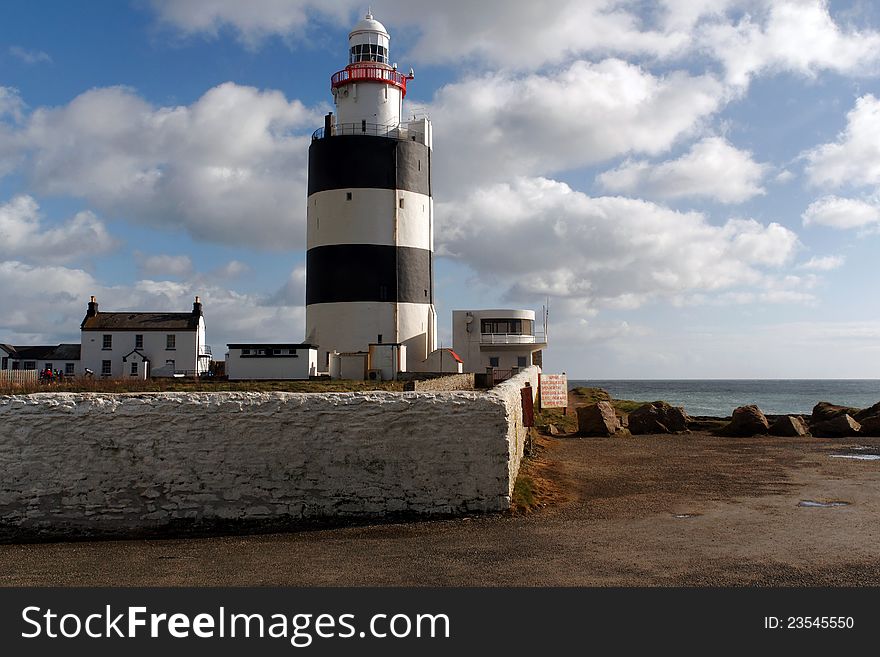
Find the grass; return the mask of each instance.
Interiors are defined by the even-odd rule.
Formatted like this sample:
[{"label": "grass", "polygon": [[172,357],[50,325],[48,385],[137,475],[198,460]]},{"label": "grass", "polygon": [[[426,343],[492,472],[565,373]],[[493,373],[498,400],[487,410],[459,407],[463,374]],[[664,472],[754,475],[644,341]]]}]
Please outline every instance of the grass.
[{"label": "grass", "polygon": [[354,392],[379,391],[402,391],[404,386],[403,381],[392,381],[386,382],[343,380],[321,381],[238,381],[232,382],[220,380],[164,379],[134,380],[94,378],[81,378],[62,382],[48,384],[32,383],[12,383],[0,381],[0,395],[29,394],[44,392],[105,393],[171,392],[224,392],[228,391],[245,392]]},{"label": "grass", "polygon": [[609,393],[603,389],[599,388],[578,387],[570,391],[579,399],[577,405],[585,405],[602,401],[606,401],[611,403],[614,409],[620,413],[628,413],[649,402],[629,400],[614,400]]},{"label": "grass", "polygon": [[642,401],[626,400],[615,400],[605,389],[597,388],[579,387],[570,391],[570,401],[571,405],[567,410],[567,414],[563,415],[563,409],[558,408],[544,409],[536,413],[536,424],[546,429],[547,425],[554,424],[562,433],[569,433],[577,431],[577,415],[575,409],[579,406],[584,406],[602,401],[611,403],[618,415],[627,414],[647,403]]},{"label": "grass", "polygon": [[520,475],[515,482],[511,503],[512,510],[522,513],[531,511],[536,505],[536,487],[534,482],[531,477],[524,475]]}]

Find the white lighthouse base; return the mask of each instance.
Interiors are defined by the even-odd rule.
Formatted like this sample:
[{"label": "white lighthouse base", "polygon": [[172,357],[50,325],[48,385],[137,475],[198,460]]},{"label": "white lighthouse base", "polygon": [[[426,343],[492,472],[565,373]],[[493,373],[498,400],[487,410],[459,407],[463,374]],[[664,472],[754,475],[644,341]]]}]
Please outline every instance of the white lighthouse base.
[{"label": "white lighthouse base", "polygon": [[383,343],[401,344],[406,346],[407,361],[411,364],[423,362],[435,348],[436,316],[432,304],[380,302],[339,302],[308,305],[306,315],[306,334],[309,342],[318,346],[318,366],[321,371],[329,371],[329,353],[334,351],[339,353],[368,352],[370,344]]}]

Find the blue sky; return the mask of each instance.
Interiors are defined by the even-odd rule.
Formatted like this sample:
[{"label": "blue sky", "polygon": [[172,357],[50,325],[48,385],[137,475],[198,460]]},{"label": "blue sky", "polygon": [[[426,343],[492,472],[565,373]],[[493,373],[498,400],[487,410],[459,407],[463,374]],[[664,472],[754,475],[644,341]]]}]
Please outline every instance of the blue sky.
[{"label": "blue sky", "polygon": [[[562,0],[549,12],[541,2],[375,1],[371,9],[392,33],[391,59],[416,70],[407,109],[429,113],[435,128],[436,289],[442,336],[449,345],[451,310],[466,307],[551,307],[550,345],[545,368],[579,378],[875,378],[880,370],[880,304],[874,291],[880,235],[880,15],[874,3],[809,0],[668,0],[656,2]],[[96,293],[103,309],[187,309],[196,293],[204,298],[209,340],[219,354],[228,341],[301,339],[303,334],[305,181],[309,137],[330,108],[329,76],[346,64],[347,32],[366,8],[357,2],[302,0],[6,1],[0,26],[0,341],[22,344],[75,341],[88,296]]]}]

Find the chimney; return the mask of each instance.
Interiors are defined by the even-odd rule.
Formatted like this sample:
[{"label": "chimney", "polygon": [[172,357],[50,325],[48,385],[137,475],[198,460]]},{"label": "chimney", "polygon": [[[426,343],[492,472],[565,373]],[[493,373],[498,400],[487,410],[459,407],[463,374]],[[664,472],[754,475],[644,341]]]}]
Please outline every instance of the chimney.
[{"label": "chimney", "polygon": [[95,296],[91,296],[88,304],[88,308],[87,312],[86,317],[95,317],[98,313],[98,304]]},{"label": "chimney", "polygon": [[193,305],[192,314],[195,316],[203,316],[202,304],[199,296],[196,296]]}]

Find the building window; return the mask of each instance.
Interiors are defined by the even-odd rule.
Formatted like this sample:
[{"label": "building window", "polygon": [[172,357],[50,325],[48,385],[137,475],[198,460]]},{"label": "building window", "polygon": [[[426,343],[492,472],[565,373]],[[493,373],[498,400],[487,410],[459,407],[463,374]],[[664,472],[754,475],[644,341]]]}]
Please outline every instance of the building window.
[{"label": "building window", "polygon": [[172,334],[168,334],[166,337],[166,350],[176,350],[176,335]]},{"label": "building window", "polygon": [[241,349],[241,355],[250,355],[251,351],[249,348],[245,348]]},{"label": "building window", "polygon": [[135,337],[135,349],[142,349],[144,345],[143,344],[143,335],[141,334],[136,334]]},{"label": "building window", "polygon": [[75,364],[73,363],[66,363],[65,366],[65,375],[68,376],[73,376],[75,373]]},{"label": "building window", "polygon": [[102,350],[112,350],[112,335],[106,334],[103,335]]},{"label": "building window", "polygon": [[347,201],[351,201],[352,199],[352,192],[347,192],[346,195],[346,199]]},{"label": "building window", "polygon": [[483,319],[481,322],[481,332],[485,334],[512,334],[519,335],[523,334],[523,320],[519,319]]},{"label": "building window", "polygon": [[0,369],[5,370],[9,369],[8,368],[8,357],[2,357],[2,364],[0,364]]},{"label": "building window", "polygon": [[489,360],[489,365],[494,368],[499,366],[499,357],[490,357]]},{"label": "building window", "polygon": [[20,363],[17,361],[13,361],[12,364],[12,370],[19,370],[20,368]]},{"label": "building window", "polygon": [[47,362],[46,364],[45,362],[44,370],[47,370],[51,372],[54,372],[53,363],[49,362]]},{"label": "building window", "polygon": [[36,362],[34,361],[25,361],[24,364],[24,370],[36,370]]},{"label": "building window", "polygon": [[517,365],[519,368],[523,368],[527,367],[527,357],[525,356],[518,356],[517,359]]},{"label": "building window", "polygon": [[102,360],[102,364],[101,373],[102,376],[111,376],[111,360]]},{"label": "building window", "polygon": [[281,355],[281,349],[273,349],[272,352],[273,355]]},{"label": "building window", "polygon": [[288,349],[288,354],[291,355],[296,355],[296,350],[294,349]]},{"label": "building window", "polygon": [[136,361],[132,361],[130,371],[131,375],[136,376],[138,373],[138,364]]}]

